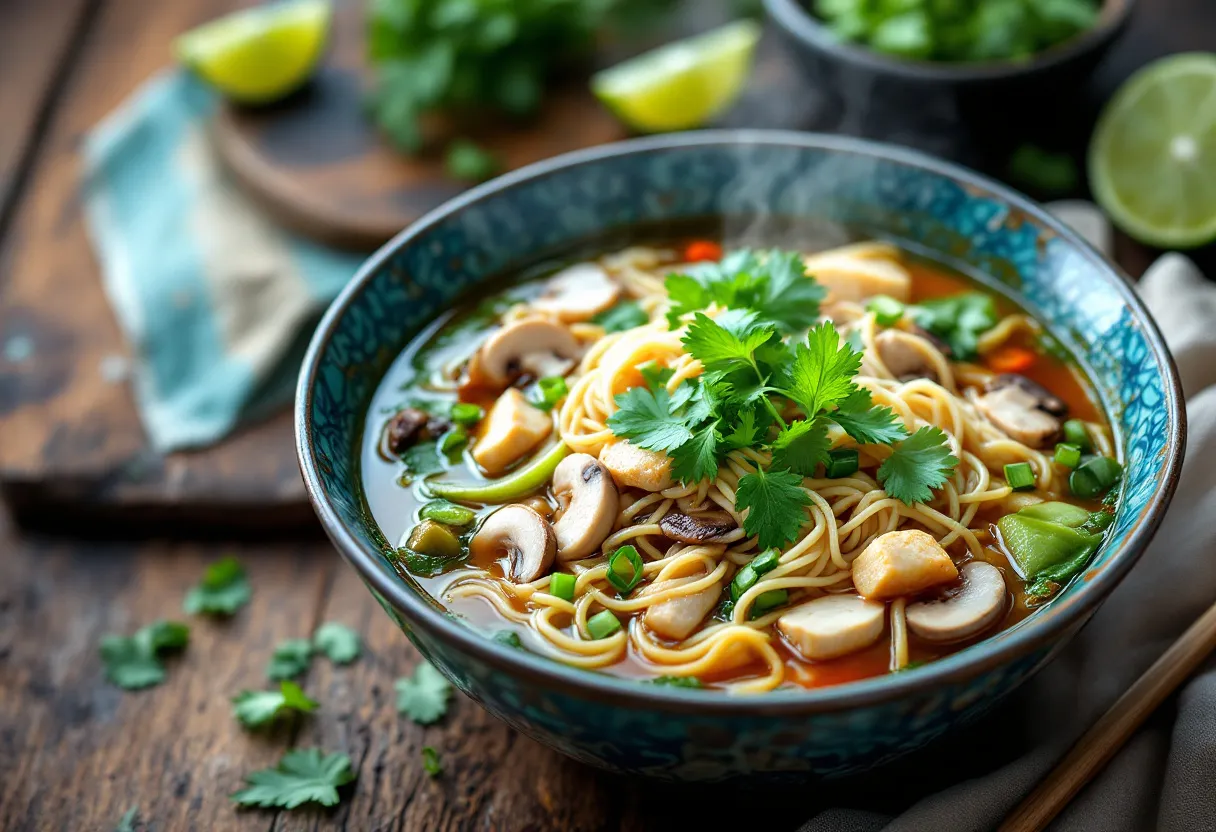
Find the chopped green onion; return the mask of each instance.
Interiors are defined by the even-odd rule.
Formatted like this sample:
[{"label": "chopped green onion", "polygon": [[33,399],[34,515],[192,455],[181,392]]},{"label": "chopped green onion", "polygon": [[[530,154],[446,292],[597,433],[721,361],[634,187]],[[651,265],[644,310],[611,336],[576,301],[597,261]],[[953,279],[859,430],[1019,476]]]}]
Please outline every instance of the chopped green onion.
[{"label": "chopped green onion", "polygon": [[1067,444],[1077,446],[1083,451],[1090,451],[1092,448],[1092,443],[1087,429],[1084,423],[1078,419],[1070,419],[1065,422],[1063,426],[1064,437]]},{"label": "chopped green onion", "polygon": [[1005,478],[1012,489],[1016,491],[1033,490],[1036,482],[1033,470],[1028,463],[1020,462],[1021,463],[1008,464],[1004,466]]},{"label": "chopped green onion", "polygon": [[610,557],[608,563],[607,580],[621,595],[628,595],[643,578],[643,562],[636,548],[629,544],[616,550]]},{"label": "chopped green onion", "polygon": [[773,570],[778,566],[780,558],[780,552],[776,549],[769,549],[754,558],[749,565],[758,575],[763,575]]},{"label": "chopped green onion", "polygon": [[444,435],[440,441],[440,449],[445,453],[449,453],[458,449],[466,444],[469,439],[469,435],[463,427],[458,425]]},{"label": "chopped green onion", "polygon": [[699,689],[703,687],[703,684],[698,677],[692,676],[678,677],[680,676],[663,675],[650,680],[650,683],[655,685]]},{"label": "chopped green onion", "polygon": [[1093,499],[1103,492],[1097,480],[1091,472],[1078,468],[1071,473],[1069,479],[1069,489],[1074,496],[1084,499]]},{"label": "chopped green onion", "polygon": [[457,402],[451,406],[450,415],[452,420],[459,424],[467,427],[476,425],[485,416],[485,411],[479,406],[471,403]]},{"label": "chopped green onion", "polygon": [[759,577],[753,565],[749,563],[740,569],[736,574],[730,586],[730,596],[732,601],[736,601],[749,589],[758,581]]},{"label": "chopped green onion", "polygon": [[1054,457],[1055,462],[1069,468],[1075,468],[1080,464],[1082,449],[1077,445],[1062,443],[1056,445]]},{"label": "chopped green onion", "polygon": [[856,473],[859,467],[859,458],[858,451],[853,448],[830,450],[825,468],[825,473],[828,478],[842,478]]},{"label": "chopped green onion", "polygon": [[587,624],[588,631],[594,640],[603,639],[615,633],[621,629],[621,623],[611,611],[604,610],[589,618]]},{"label": "chopped green onion", "polygon": [[515,631],[503,629],[496,632],[493,637],[494,642],[517,649],[522,649],[523,645],[519,636]]},{"label": "chopped green onion", "polygon": [[1083,498],[1094,498],[1107,491],[1116,484],[1122,472],[1121,464],[1109,457],[1098,456],[1089,458],[1070,474],[1069,485],[1073,495]]},{"label": "chopped green onion", "polygon": [[476,518],[475,512],[469,508],[455,504],[445,500],[439,500],[430,502],[423,506],[420,512],[420,519],[428,519],[451,526],[460,527],[466,527],[472,524]]},{"label": "chopped green onion", "polygon": [[541,410],[550,410],[563,398],[568,394],[568,387],[564,378],[560,376],[552,376],[539,379],[537,383],[538,397],[534,397],[533,404]]},{"label": "chopped green onion", "polygon": [[877,295],[870,300],[865,307],[867,311],[874,313],[877,323],[883,326],[891,326],[897,323],[903,318],[905,310],[905,304],[892,297],[885,295]]},{"label": "chopped green onion", "polygon": [[753,604],[751,611],[751,617],[756,618],[774,609],[785,605],[788,601],[788,591],[785,589],[776,589],[764,592],[757,596]]},{"label": "chopped green onion", "polygon": [[554,573],[551,577],[549,588],[549,594],[567,601],[572,601],[574,596],[576,581],[575,576],[568,573]]}]

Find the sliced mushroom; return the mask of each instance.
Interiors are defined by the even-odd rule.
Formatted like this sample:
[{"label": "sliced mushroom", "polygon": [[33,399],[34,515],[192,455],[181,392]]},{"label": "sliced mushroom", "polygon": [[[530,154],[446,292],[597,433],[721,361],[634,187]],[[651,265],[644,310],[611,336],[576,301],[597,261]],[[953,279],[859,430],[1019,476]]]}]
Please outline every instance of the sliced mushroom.
[{"label": "sliced mushroom", "polygon": [[1060,419],[1039,408],[1039,400],[1020,386],[1010,385],[987,393],[976,400],[976,405],[983,415],[996,427],[1008,436],[1031,448],[1045,448],[1060,436],[1063,427]]},{"label": "sliced mushroom", "polygon": [[906,618],[909,629],[918,636],[931,642],[951,642],[971,637],[983,631],[995,623],[1005,610],[1007,595],[1004,579],[998,568],[986,562],[974,561],[967,564],[960,570],[961,586],[946,593],[940,597],[911,604],[906,608]]},{"label": "sliced mushroom", "polygon": [[1037,408],[1051,415],[1062,419],[1068,415],[1068,404],[1035,381],[1019,374],[1005,373],[996,376],[989,382],[986,389],[990,392],[1009,387],[1018,387],[1035,399]]},{"label": "sliced mushroom", "polygon": [[[648,607],[643,616],[643,621],[648,628],[662,637],[674,640],[683,640],[692,634],[718,602],[722,591],[722,582],[718,582],[695,593],[678,596]],[[658,582],[647,587],[642,594],[668,590],[701,579],[704,575],[695,575]]]},{"label": "sliced mushroom", "polygon": [[527,372],[538,377],[549,375],[564,375],[574,364],[580,353],[578,341],[564,326],[549,320],[532,318],[509,324],[489,337],[476,355],[470,375],[479,374],[491,385],[503,387],[521,373]]},{"label": "sliced mushroom", "polygon": [[846,595],[828,595],[797,606],[777,619],[776,626],[790,644],[804,657],[810,660],[823,660],[835,658],[859,651],[875,643],[884,631],[885,604],[850,594]]},{"label": "sliced mushroom", "polygon": [[510,388],[502,394],[491,409],[486,419],[484,432],[475,444],[471,453],[476,462],[491,474],[498,474],[538,446],[553,430],[552,416],[530,404],[518,389]]},{"label": "sliced mushroom", "polygon": [[934,537],[921,530],[910,529],[885,533],[874,539],[852,563],[853,584],[862,596],[869,599],[884,600],[915,594],[937,585],[954,581],[959,573],[948,554]]},{"label": "sliced mushroom", "polygon": [[391,461],[402,454],[409,448],[418,442],[438,437],[450,428],[450,424],[445,420],[436,418],[417,408],[408,407],[399,411],[385,423],[381,439],[380,455]]},{"label": "sliced mushroom", "polygon": [[903,381],[918,378],[926,378],[935,382],[940,379],[930,356],[933,346],[928,340],[918,335],[895,329],[887,329],[878,334],[875,340],[875,346],[880,359],[894,377]]},{"label": "sliced mushroom", "polygon": [[732,516],[724,511],[708,511],[691,514],[685,514],[676,512],[666,514],[660,521],[659,526],[665,536],[671,539],[691,544],[699,544],[715,542],[739,527]]},{"label": "sliced mushroom", "polygon": [[611,473],[618,486],[622,488],[633,487],[652,492],[660,491],[671,487],[673,480],[671,474],[671,459],[664,454],[640,448],[626,441],[622,441],[605,446],[600,453],[600,460]]},{"label": "sliced mushroom", "polygon": [[611,531],[619,509],[618,490],[607,470],[598,460],[588,454],[578,453],[566,457],[556,468],[551,485],[562,512],[553,527],[557,540],[559,560],[565,562],[583,558],[597,550]]},{"label": "sliced mushroom", "polygon": [[509,564],[506,571],[509,578],[516,583],[529,583],[546,574],[553,564],[556,552],[556,537],[550,524],[534,510],[523,505],[513,504],[499,509],[486,519],[470,541],[470,548],[473,558],[484,561],[507,557]]},{"label": "sliced mushroom", "polygon": [[534,308],[555,314],[561,321],[568,322],[585,321],[612,306],[621,294],[621,287],[611,279],[603,268],[594,263],[580,263],[562,270],[550,278],[545,292],[531,304]]}]

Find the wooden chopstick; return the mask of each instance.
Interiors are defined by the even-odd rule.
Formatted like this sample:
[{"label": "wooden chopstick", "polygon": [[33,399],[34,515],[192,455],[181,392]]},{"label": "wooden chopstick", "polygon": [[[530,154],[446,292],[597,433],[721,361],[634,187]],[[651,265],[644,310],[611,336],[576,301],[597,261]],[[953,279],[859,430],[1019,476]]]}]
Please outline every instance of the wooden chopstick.
[{"label": "wooden chopstick", "polygon": [[1037,832],[1045,827],[1110,759],[1144,721],[1174,689],[1180,685],[1216,646],[1216,604],[1214,604],[1154,663],[1080,739],[1060,762],[1000,826],[998,832]]}]

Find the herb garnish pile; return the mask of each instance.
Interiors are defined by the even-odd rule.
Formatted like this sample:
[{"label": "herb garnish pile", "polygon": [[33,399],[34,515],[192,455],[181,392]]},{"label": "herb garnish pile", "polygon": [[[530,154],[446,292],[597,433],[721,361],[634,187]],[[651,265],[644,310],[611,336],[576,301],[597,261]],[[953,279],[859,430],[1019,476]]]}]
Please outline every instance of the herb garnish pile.
[{"label": "herb garnish pile", "polygon": [[[739,479],[735,507],[747,510],[744,532],[759,538],[760,548],[779,547],[796,539],[811,501],[802,485],[803,477],[814,477],[833,446],[828,430],[835,424],[860,445],[889,445],[893,449],[876,474],[887,495],[909,504],[927,502],[959,464],[942,430],[928,425],[909,435],[902,420],[889,408],[873,405],[870,392],[854,383],[863,355],[841,339],[831,322],[816,323],[825,290],[807,274],[800,255],[795,252],[742,250],[729,254],[718,264],[699,265],[688,274],[668,276],[666,286],[671,302],[668,320],[673,329],[687,324],[682,340],[686,351],[705,366],[700,379],[684,381],[669,394],[665,384],[671,373],[644,367],[646,384],[616,396],[618,411],[607,420],[612,432],[640,447],[671,456],[673,477],[687,484],[712,477],[728,453],[743,448],[771,453],[771,463]],[[701,311],[712,305],[727,309],[712,319]]]}]

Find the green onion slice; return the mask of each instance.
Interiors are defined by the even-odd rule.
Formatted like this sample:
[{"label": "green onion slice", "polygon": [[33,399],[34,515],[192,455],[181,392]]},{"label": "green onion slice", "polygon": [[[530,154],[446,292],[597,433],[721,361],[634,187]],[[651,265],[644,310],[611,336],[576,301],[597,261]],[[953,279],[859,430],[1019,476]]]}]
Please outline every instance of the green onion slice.
[{"label": "green onion slice", "polygon": [[420,519],[428,519],[451,526],[460,527],[466,527],[472,524],[476,518],[475,512],[469,508],[452,503],[446,500],[439,500],[430,502],[423,506],[419,513]]},{"label": "green onion slice", "polygon": [[1081,458],[1082,450],[1080,446],[1066,443],[1058,443],[1055,448],[1054,460],[1059,464],[1069,468],[1075,468],[1079,465]]},{"label": "green onion slice", "polygon": [[756,618],[772,610],[785,605],[788,601],[788,591],[785,589],[775,589],[766,591],[757,596],[753,604],[751,611],[751,618]]},{"label": "green onion slice", "polygon": [[628,595],[642,580],[644,567],[642,559],[635,547],[631,545],[626,545],[616,550],[610,557],[608,562],[607,581],[622,595]]},{"label": "green onion slice", "polygon": [[1079,447],[1083,451],[1088,451],[1092,450],[1092,443],[1088,431],[1084,422],[1078,419],[1070,419],[1064,423],[1063,428],[1065,443]]},{"label": "green onion slice", "polygon": [[568,388],[565,378],[558,376],[540,378],[537,383],[538,396],[533,400],[533,404],[541,410],[551,410],[563,398],[568,394]]},{"label": "green onion slice", "polygon": [[1016,491],[1033,490],[1035,486],[1035,478],[1033,470],[1028,463],[1020,462],[1021,463],[1008,464],[1004,466],[1005,478],[1012,489]]},{"label": "green onion slice", "polygon": [[730,586],[730,596],[732,601],[736,601],[749,589],[758,581],[759,577],[753,565],[749,563],[740,569],[736,574]]},{"label": "green onion slice", "polygon": [[883,326],[891,326],[897,323],[903,318],[906,307],[903,303],[892,297],[885,295],[876,295],[866,305],[866,311],[874,313],[877,323]]},{"label": "green onion slice", "polygon": [[549,587],[549,594],[567,601],[573,601],[576,583],[576,579],[574,575],[567,573],[554,573],[551,577]]},{"label": "green onion slice", "polygon": [[780,552],[776,549],[769,549],[754,558],[749,565],[758,575],[763,575],[773,570],[778,566],[780,558]]},{"label": "green onion slice", "polygon": [[846,448],[829,451],[825,471],[827,478],[842,478],[856,473],[859,467],[859,455],[856,448]]},{"label": "green onion slice", "polygon": [[604,610],[589,618],[587,624],[588,631],[594,640],[603,639],[613,634],[621,629],[621,623],[611,611]]},{"label": "green onion slice", "polygon": [[452,405],[450,412],[451,419],[461,425],[468,427],[476,425],[483,418],[485,414],[484,410],[479,406],[471,403],[457,402]]}]

